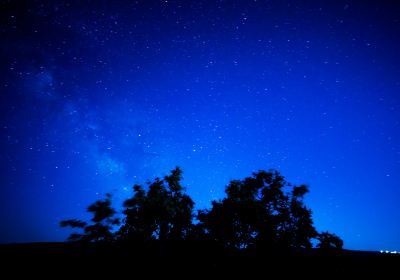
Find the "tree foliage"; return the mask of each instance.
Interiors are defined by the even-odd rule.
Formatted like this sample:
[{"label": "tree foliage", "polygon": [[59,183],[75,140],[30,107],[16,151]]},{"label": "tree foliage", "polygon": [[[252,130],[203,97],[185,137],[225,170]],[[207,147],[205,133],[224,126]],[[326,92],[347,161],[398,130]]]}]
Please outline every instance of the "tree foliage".
[{"label": "tree foliage", "polygon": [[111,195],[106,193],[106,198],[103,200],[98,200],[94,203],[88,206],[87,211],[93,214],[92,215],[91,224],[87,224],[86,222],[75,219],[61,221],[60,224],[61,227],[66,227],[79,228],[83,229],[83,233],[73,233],[67,238],[71,241],[85,241],[89,242],[106,241],[111,241],[114,239],[113,228],[119,224],[119,219],[113,216],[117,213],[111,206]]},{"label": "tree foliage", "polygon": [[127,240],[150,240],[154,239],[163,240],[182,240],[187,237],[192,227],[194,201],[185,193],[181,184],[182,174],[182,170],[178,167],[162,180],[157,178],[149,184],[147,192],[140,184],[133,187],[134,196],[124,202],[124,216],[125,214],[124,224],[119,232],[121,238]]},{"label": "tree foliage", "polygon": [[[220,201],[213,201],[211,210],[200,211],[199,220],[209,238],[218,242],[227,247],[244,248],[251,246],[266,246],[272,248],[311,248],[311,238],[316,237],[317,233],[313,225],[311,210],[306,207],[303,202],[304,195],[308,192],[308,188],[304,185],[291,187],[277,171],[260,171],[245,179],[231,181],[226,190],[226,197]],[[291,191],[285,190],[289,187]]]}]

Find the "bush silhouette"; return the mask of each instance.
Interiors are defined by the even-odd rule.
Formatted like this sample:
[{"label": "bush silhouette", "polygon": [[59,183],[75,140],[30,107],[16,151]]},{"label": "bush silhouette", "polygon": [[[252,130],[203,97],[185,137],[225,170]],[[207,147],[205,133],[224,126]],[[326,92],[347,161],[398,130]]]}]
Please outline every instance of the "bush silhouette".
[{"label": "bush silhouette", "polygon": [[320,234],[319,232],[317,239],[319,240],[319,244],[317,246],[318,248],[326,250],[327,249],[342,249],[343,245],[343,241],[341,238],[334,234],[327,232],[321,232]]}]

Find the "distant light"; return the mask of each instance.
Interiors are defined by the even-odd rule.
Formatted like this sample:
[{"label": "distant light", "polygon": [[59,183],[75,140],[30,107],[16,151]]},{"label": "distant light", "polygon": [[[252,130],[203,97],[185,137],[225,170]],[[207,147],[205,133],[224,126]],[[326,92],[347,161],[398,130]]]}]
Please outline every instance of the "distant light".
[{"label": "distant light", "polygon": [[378,251],[381,253],[390,254],[400,254],[400,251],[394,250],[396,251],[383,250]]}]

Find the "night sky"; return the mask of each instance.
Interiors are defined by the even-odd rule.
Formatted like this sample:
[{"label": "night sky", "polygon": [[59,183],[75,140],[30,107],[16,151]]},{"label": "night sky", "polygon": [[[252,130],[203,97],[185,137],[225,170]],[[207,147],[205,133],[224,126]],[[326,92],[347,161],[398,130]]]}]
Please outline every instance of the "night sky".
[{"label": "night sky", "polygon": [[346,248],[365,250],[400,250],[400,5],[387,1],[152,1],[2,1],[0,12],[0,242],[63,241],[70,232],[59,227],[59,221],[68,218],[86,218],[85,207],[108,192],[113,194],[116,207],[131,194],[131,186],[165,174],[178,165],[184,169],[184,184],[199,209],[209,207],[211,200],[222,198],[229,179],[242,179],[258,169],[279,169],[289,182],[309,184],[311,191],[306,198],[318,230],[329,230],[343,238]]}]

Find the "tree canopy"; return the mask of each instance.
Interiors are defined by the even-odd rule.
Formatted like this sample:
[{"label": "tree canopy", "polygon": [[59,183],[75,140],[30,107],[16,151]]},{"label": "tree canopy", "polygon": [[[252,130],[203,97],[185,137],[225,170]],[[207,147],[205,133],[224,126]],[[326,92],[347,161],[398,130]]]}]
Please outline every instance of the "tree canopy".
[{"label": "tree canopy", "polygon": [[163,180],[157,178],[149,184],[147,191],[141,185],[135,185],[133,188],[134,195],[123,203],[124,209],[123,213],[125,217],[123,225],[118,233],[118,237],[122,239],[135,240],[149,240],[153,239],[166,240],[181,240],[187,237],[192,226],[194,202],[188,195],[184,193],[184,189],[181,185],[182,171],[178,166],[176,169],[172,170],[170,175],[165,176]]},{"label": "tree canopy", "polygon": [[227,197],[219,201],[213,201],[211,210],[204,210],[199,213],[199,218],[207,234],[210,238],[227,246],[242,248],[259,245],[266,246],[273,248],[277,247],[311,248],[311,239],[318,235],[313,225],[311,210],[304,205],[303,198],[308,191],[306,185],[292,186],[286,182],[278,171],[270,171],[260,171],[242,180],[232,180],[226,189]]},{"label": "tree canopy", "polygon": [[120,222],[119,219],[113,216],[117,213],[111,206],[111,195],[106,193],[106,198],[103,200],[99,200],[92,204],[88,206],[87,211],[91,213],[92,215],[91,223],[89,224],[83,221],[77,219],[65,220],[60,222],[60,227],[66,227],[79,228],[83,229],[83,233],[74,233],[69,236],[69,241],[87,241],[91,242],[102,241],[110,241],[114,240],[113,227],[118,226]]}]

